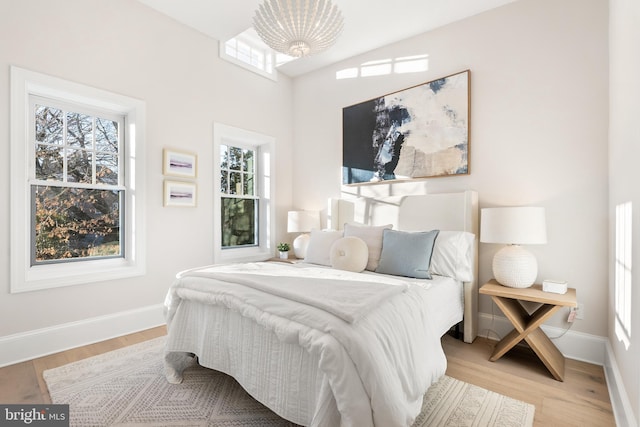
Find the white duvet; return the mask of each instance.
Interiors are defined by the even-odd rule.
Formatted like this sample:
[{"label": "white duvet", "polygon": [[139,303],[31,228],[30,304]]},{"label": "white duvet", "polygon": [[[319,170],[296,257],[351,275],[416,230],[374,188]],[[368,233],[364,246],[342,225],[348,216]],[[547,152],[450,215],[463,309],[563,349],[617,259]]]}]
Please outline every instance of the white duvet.
[{"label": "white duvet", "polygon": [[[419,286],[397,277],[349,272],[302,264],[268,263],[249,263],[226,266],[214,266],[182,272],[166,296],[166,315],[170,336],[172,332],[172,321],[184,300],[225,307],[239,313],[276,334],[279,340],[300,346],[319,360],[319,369],[326,378],[337,407],[341,426],[410,426],[420,411],[423,393],[445,373],[446,361],[438,335],[432,328],[427,310],[428,286]],[[172,382],[180,382],[182,366],[180,360],[169,354],[165,358],[167,362],[167,379]],[[312,425],[328,425],[329,419],[319,407],[312,419]]]}]

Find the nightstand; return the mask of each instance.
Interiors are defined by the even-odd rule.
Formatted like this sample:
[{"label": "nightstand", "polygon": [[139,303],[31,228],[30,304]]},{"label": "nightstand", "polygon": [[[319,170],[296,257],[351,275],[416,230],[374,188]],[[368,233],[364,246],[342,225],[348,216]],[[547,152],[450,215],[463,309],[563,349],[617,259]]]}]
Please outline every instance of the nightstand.
[{"label": "nightstand", "polygon": [[[540,328],[545,321],[563,307],[577,307],[576,292],[575,288],[569,288],[565,294],[550,293],[542,291],[541,285],[534,285],[528,288],[512,288],[503,286],[494,280],[490,280],[479,289],[480,294],[489,295],[515,328],[501,340],[496,346],[489,360],[494,361],[499,359],[522,340],[526,341],[556,380],[563,381],[565,360],[563,355]],[[539,308],[530,315],[520,302],[525,301],[542,304]]]}]

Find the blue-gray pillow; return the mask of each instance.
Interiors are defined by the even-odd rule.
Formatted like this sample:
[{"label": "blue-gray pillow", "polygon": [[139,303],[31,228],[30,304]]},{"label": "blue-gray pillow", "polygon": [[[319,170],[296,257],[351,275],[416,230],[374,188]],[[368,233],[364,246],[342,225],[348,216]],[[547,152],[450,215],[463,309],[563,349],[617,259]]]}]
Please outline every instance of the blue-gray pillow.
[{"label": "blue-gray pillow", "polygon": [[379,264],[375,271],[378,273],[396,275],[424,279],[432,279],[429,270],[433,248],[439,230],[434,230],[426,232],[407,232],[385,229],[383,233],[383,240],[382,251]]}]

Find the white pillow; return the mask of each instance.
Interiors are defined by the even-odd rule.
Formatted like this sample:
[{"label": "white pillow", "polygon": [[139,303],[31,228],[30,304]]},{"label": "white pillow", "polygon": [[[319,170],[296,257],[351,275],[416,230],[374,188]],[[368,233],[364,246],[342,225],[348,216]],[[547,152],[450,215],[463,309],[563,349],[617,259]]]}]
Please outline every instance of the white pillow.
[{"label": "white pillow", "polygon": [[366,267],[368,260],[368,248],[365,242],[360,238],[353,236],[339,238],[333,244],[330,251],[330,256],[331,266],[336,269],[345,270],[355,272],[362,272]]},{"label": "white pillow", "polygon": [[465,282],[473,280],[473,252],[475,236],[473,233],[458,231],[440,231],[436,239],[431,261],[430,272],[437,275],[450,277]]},{"label": "white pillow", "polygon": [[304,260],[309,263],[331,266],[330,255],[330,251],[331,247],[335,241],[343,237],[342,231],[329,230],[325,231],[319,230],[312,230],[310,234],[310,238],[306,253]]},{"label": "white pillow", "polygon": [[344,227],[344,237],[353,236],[358,237],[364,241],[368,248],[368,260],[366,270],[373,271],[377,269],[379,262],[382,249],[383,235],[383,231],[386,229],[392,229],[392,224],[390,224],[379,226],[370,226],[354,223],[347,223]]}]

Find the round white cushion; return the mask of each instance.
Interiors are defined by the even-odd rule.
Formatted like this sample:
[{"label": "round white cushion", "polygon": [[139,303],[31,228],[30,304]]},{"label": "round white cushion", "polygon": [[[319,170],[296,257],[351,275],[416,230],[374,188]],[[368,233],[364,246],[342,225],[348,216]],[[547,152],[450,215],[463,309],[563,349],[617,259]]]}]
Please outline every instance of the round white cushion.
[{"label": "round white cushion", "polygon": [[332,245],[330,251],[330,261],[333,268],[355,272],[362,272],[366,266],[369,258],[368,245],[361,239],[354,236],[348,236],[336,240]]}]

